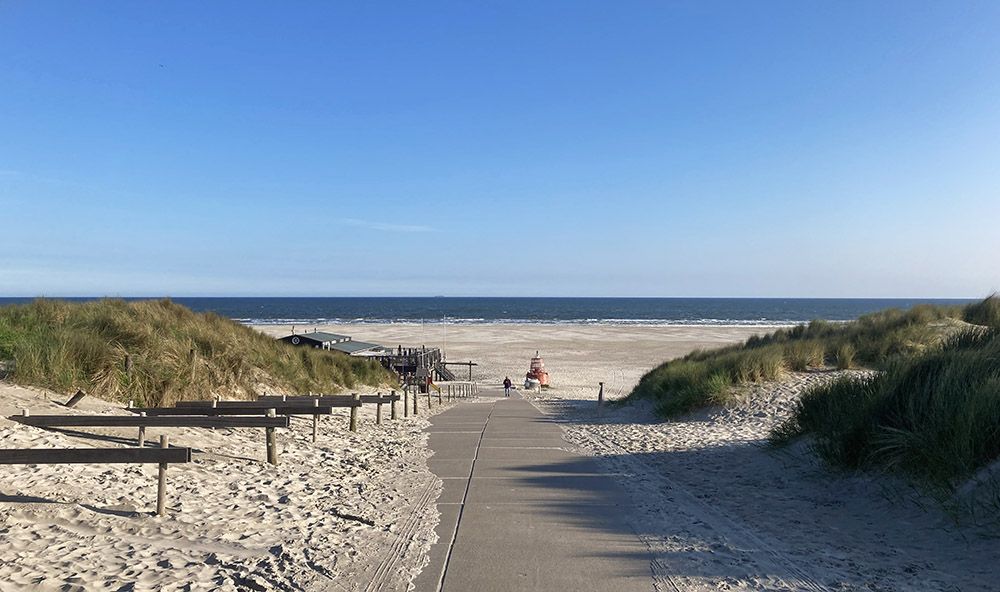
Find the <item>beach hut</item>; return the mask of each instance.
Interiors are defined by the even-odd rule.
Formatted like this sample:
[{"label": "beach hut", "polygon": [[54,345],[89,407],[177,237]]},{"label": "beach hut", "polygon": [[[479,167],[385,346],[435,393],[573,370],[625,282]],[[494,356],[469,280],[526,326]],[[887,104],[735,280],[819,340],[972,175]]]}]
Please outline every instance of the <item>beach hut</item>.
[{"label": "beach hut", "polygon": [[295,346],[306,346],[330,350],[335,345],[346,343],[351,341],[351,337],[333,333],[315,331],[310,333],[292,334],[278,339]]},{"label": "beach hut", "polygon": [[295,346],[306,346],[343,353],[349,355],[371,355],[384,349],[379,345],[365,342],[355,341],[349,336],[326,332],[316,331],[298,334],[292,334],[278,339]]}]

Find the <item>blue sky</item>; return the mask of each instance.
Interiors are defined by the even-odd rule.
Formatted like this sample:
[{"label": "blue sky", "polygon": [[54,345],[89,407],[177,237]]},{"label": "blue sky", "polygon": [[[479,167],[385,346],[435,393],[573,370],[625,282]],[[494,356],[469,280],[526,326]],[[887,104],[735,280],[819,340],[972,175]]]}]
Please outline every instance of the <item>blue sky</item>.
[{"label": "blue sky", "polygon": [[348,3],[180,2],[158,3],[4,2],[0,11],[0,295],[410,295],[978,297],[1000,288],[1000,2],[571,2]]}]

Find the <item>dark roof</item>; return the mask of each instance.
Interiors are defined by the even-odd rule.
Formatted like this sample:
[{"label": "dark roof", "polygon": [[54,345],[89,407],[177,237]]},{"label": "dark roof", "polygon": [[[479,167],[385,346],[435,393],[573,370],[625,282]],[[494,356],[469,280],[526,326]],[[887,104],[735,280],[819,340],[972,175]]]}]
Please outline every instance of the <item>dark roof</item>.
[{"label": "dark roof", "polygon": [[355,341],[348,341],[346,342],[330,344],[329,348],[332,350],[350,354],[370,349],[378,348],[382,347],[378,345],[370,343]]},{"label": "dark roof", "polygon": [[348,336],[339,334],[317,331],[290,335],[280,338],[283,339],[289,339],[293,337],[298,337],[307,339],[322,343],[335,342],[335,343],[348,342],[352,339]]}]

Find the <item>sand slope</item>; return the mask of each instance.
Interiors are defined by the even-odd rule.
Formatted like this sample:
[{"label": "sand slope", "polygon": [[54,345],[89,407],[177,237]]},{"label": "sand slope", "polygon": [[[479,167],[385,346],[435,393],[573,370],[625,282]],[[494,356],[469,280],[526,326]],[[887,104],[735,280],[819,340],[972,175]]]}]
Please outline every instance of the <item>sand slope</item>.
[{"label": "sand slope", "polygon": [[[0,533],[4,551],[0,556],[0,590],[404,590],[425,561],[437,518],[432,502],[441,484],[427,469],[423,418],[374,425],[374,409],[364,409],[358,434],[347,432],[346,412],[322,419],[319,443],[311,444],[311,420],[293,419],[292,430],[279,430],[280,466],[264,464],[263,430],[224,430],[148,429],[149,440],[169,432],[172,444],[196,447],[193,464],[171,465],[168,474],[168,517],[158,518],[149,514],[155,509],[156,465],[68,465],[4,466],[0,472]],[[0,447],[69,447],[134,445],[135,430],[84,430],[104,437],[82,437],[42,430],[0,419]],[[0,385],[0,400],[5,414],[29,406],[35,414],[68,412],[45,399],[64,398],[31,389]],[[80,413],[122,413],[121,409],[100,401],[85,400]]]},{"label": "sand slope", "polygon": [[600,456],[612,469],[622,473],[638,510],[632,525],[656,556],[656,576],[663,590],[914,590],[997,590],[995,563],[1000,554],[1000,541],[968,526],[958,527],[931,501],[903,485],[882,477],[831,474],[802,444],[790,451],[775,453],[762,447],[769,429],[787,415],[792,404],[806,386],[830,378],[833,373],[795,374],[787,380],[750,389],[744,402],[732,409],[718,410],[667,423],[656,422],[647,405],[639,404],[597,415],[592,403],[542,397],[535,404],[566,421],[567,437],[583,450]]}]

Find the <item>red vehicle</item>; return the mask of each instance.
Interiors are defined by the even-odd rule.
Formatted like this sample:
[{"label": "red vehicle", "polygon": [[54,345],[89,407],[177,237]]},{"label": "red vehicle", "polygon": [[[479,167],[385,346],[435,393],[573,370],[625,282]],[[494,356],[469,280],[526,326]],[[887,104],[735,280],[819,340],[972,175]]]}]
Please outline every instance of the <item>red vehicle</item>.
[{"label": "red vehicle", "polygon": [[526,380],[531,381],[533,380],[538,382],[541,386],[548,386],[548,374],[545,369],[543,359],[539,356],[539,352],[536,350],[536,356],[531,359],[529,369],[526,375]]}]

